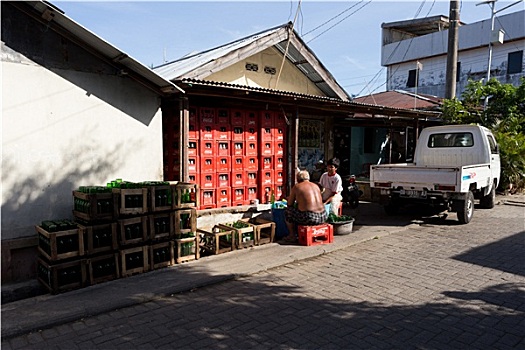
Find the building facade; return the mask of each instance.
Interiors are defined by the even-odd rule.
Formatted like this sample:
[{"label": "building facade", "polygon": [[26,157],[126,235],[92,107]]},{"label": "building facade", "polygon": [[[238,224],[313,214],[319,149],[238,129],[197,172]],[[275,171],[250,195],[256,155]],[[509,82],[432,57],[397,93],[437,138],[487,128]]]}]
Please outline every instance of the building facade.
[{"label": "building facade", "polygon": [[[449,18],[442,16],[436,16],[427,18],[382,24],[382,41],[381,64],[387,68],[387,91],[401,90],[443,97],[445,93]],[[525,10],[495,17],[494,29],[491,33],[491,19],[469,24],[460,23],[458,35],[458,54],[456,84],[456,96],[459,98],[470,80],[479,81],[487,78],[489,57],[489,41],[492,41],[492,55],[490,67],[490,76],[505,84],[519,85],[521,78],[525,76],[525,58],[523,54],[525,47]]]}]

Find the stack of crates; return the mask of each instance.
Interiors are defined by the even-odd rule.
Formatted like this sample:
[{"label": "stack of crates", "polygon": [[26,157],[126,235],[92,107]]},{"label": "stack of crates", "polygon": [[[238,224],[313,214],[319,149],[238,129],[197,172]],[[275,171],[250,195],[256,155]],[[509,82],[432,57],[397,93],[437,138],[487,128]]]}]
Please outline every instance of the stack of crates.
[{"label": "stack of crates", "polygon": [[[238,109],[203,107],[190,107],[190,130],[188,146],[189,181],[200,186],[200,209],[209,209],[252,204],[257,199],[262,203],[269,203],[272,193],[277,200],[283,195],[283,187],[285,183],[285,169],[284,165],[285,149],[284,137],[287,125],[283,114],[271,111],[250,111]],[[171,143],[178,145],[178,138],[174,137]]]},{"label": "stack of crates", "polygon": [[199,239],[196,226],[197,209],[199,205],[199,187],[195,184],[148,181],[139,183],[119,183],[116,187],[84,186],[72,192],[74,204],[73,213],[76,221],[64,220],[48,220],[35,227],[39,242],[38,246],[39,254],[37,265],[38,280],[52,293],[57,293],[132,275],[200,258]]}]

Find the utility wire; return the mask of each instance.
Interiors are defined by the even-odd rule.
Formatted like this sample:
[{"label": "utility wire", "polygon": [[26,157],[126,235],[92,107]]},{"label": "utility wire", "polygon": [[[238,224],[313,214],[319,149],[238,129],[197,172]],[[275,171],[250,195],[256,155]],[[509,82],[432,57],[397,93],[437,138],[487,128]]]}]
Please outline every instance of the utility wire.
[{"label": "utility wire", "polygon": [[362,0],[358,3],[356,3],[328,20],[318,26],[303,34],[301,35],[305,36],[315,31],[321,27],[325,25],[342,15],[346,12],[363,2],[365,0]]},{"label": "utility wire", "polygon": [[359,11],[372,2],[372,0],[369,0],[369,1],[356,10],[345,17],[339,21],[313,38],[308,41],[307,43],[309,43],[339,24],[354,14]]}]

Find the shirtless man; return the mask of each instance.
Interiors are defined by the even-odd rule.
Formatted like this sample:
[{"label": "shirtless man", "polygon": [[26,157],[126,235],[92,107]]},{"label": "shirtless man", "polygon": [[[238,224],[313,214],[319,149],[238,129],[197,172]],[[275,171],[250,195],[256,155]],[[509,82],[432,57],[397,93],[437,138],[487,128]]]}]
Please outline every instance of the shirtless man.
[{"label": "shirtless man", "polygon": [[318,185],[309,181],[310,177],[308,171],[304,170],[297,173],[297,183],[292,189],[288,201],[288,205],[285,211],[286,223],[289,233],[283,240],[295,242],[297,240],[295,230],[295,225],[316,225],[324,223],[327,219],[327,214],[324,206],[320,189]]}]

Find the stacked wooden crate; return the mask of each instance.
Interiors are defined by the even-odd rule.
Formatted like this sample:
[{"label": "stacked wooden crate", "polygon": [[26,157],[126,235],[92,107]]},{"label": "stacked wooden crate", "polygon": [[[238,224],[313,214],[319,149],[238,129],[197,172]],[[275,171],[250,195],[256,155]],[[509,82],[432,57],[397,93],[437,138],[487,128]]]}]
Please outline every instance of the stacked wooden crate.
[{"label": "stacked wooden crate", "polygon": [[92,186],[73,191],[75,223],[67,220],[55,221],[45,221],[36,227],[39,240],[38,279],[53,293],[74,289],[144,272],[199,258],[199,237],[196,233],[196,208],[198,207],[199,189],[197,185],[188,183],[176,183],[145,182],[136,184],[129,183],[114,188]]}]

